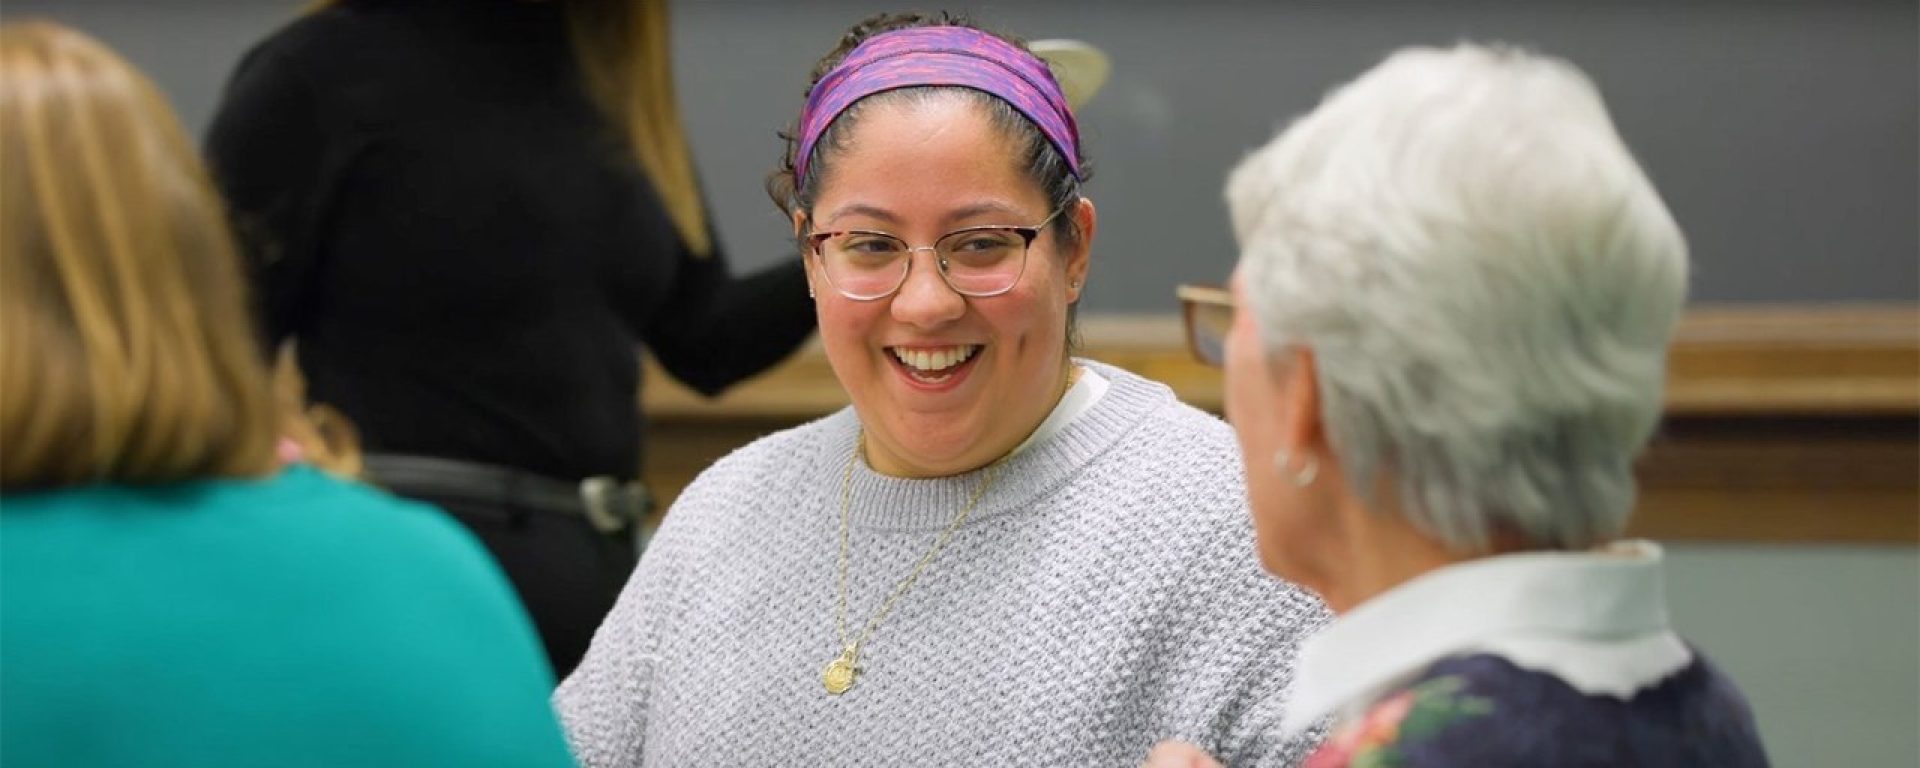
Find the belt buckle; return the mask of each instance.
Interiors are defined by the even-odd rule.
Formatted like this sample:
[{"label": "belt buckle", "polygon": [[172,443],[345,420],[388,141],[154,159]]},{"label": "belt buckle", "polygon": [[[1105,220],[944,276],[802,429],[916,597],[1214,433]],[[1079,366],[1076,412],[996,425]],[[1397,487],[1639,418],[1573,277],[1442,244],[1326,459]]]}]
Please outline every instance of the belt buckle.
[{"label": "belt buckle", "polygon": [[620,533],[639,520],[645,514],[649,496],[644,486],[637,481],[625,482],[604,475],[585,478],[581,481],[580,490],[586,517],[596,530],[609,535]]}]

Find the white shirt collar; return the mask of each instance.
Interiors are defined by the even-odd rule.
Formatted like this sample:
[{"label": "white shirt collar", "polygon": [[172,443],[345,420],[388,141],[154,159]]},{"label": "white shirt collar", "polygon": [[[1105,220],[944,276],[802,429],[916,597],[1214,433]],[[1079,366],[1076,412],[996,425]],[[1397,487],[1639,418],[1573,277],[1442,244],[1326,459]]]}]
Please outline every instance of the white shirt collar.
[{"label": "white shirt collar", "polygon": [[1442,658],[1467,653],[1487,653],[1505,658],[1520,667],[1554,675],[1583,693],[1626,698],[1690,663],[1691,651],[1670,631],[1661,575],[1661,549],[1650,541],[1628,541],[1585,553],[1531,552],[1474,559],[1424,574],[1356,606],[1302,645],[1299,672],[1282,728],[1289,735],[1301,733],[1326,716],[1341,712],[1350,716]]},{"label": "white shirt collar", "polygon": [[1106,393],[1111,383],[1088,367],[1079,367],[1079,376],[1043,422],[1021,443],[1009,452],[1010,456],[1052,437],[1090,409]]}]

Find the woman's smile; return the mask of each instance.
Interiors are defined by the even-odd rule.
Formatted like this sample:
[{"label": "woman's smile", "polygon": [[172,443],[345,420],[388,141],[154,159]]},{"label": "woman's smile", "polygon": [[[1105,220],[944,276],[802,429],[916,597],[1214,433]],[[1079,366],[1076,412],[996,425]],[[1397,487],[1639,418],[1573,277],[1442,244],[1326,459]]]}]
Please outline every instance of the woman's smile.
[{"label": "woman's smile", "polygon": [[928,392],[947,392],[956,389],[967,379],[984,347],[979,344],[947,344],[943,345],[909,345],[889,346],[884,348],[893,367],[909,387]]}]

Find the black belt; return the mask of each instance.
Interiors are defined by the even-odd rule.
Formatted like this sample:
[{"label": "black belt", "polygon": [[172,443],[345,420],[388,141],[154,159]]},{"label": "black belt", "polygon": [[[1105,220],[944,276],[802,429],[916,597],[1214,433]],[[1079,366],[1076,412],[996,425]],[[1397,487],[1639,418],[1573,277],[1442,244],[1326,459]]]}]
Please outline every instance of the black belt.
[{"label": "black belt", "polygon": [[398,493],[455,498],[482,503],[496,503],[543,512],[581,516],[600,531],[611,534],[625,530],[649,513],[652,501],[649,491],[638,481],[623,481],[610,476],[595,476],[572,482],[502,466],[434,457],[393,454],[369,454],[364,457],[366,474],[372,483]]}]

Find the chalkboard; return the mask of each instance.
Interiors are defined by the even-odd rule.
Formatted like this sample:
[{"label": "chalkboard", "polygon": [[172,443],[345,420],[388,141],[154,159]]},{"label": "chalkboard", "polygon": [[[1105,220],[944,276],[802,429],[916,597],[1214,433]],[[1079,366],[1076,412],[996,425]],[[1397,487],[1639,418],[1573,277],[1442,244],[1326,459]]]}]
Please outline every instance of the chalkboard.
[{"label": "chalkboard", "polygon": [[[1694,258],[1693,297],[1701,302],[1916,301],[1920,291],[1920,27],[1913,2],[1705,2],[1365,2],[1323,6],[1292,2],[1041,2],[958,3],[984,23],[1028,37],[1077,37],[1101,45],[1114,60],[1113,80],[1079,117],[1097,171],[1088,191],[1102,214],[1086,310],[1100,312],[1170,312],[1174,283],[1223,279],[1236,256],[1219,193],[1226,169],[1325,93],[1402,45],[1500,39],[1564,57],[1585,69],[1599,84],[1627,141],[1650,172],[1689,237]],[[850,22],[886,6],[869,2],[684,1],[675,4],[676,61],[684,111],[724,243],[736,265],[747,268],[792,255],[787,226],[760,189],[780,147],[774,132],[795,118],[810,67]],[[245,47],[297,12],[300,4],[237,0],[148,3],[135,0],[8,0],[4,17],[51,16],[95,33],[150,71],[175,100],[191,130],[201,132],[233,61]]]}]

